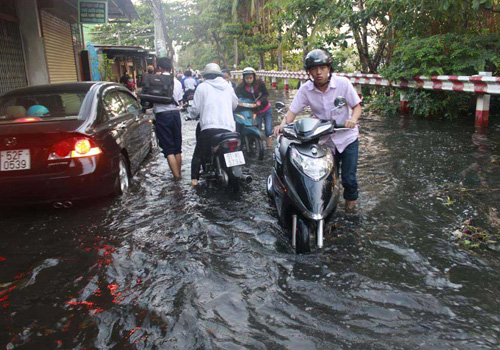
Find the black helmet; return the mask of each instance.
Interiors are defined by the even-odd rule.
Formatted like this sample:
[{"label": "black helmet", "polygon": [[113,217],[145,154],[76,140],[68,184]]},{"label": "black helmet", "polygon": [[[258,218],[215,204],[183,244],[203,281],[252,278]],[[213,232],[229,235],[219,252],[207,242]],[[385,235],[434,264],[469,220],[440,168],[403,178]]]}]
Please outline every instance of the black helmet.
[{"label": "black helmet", "polygon": [[331,57],[326,51],[320,49],[317,49],[310,51],[307,55],[304,61],[304,68],[306,71],[313,67],[326,65],[330,67],[330,70],[332,70],[332,63],[333,61]]}]

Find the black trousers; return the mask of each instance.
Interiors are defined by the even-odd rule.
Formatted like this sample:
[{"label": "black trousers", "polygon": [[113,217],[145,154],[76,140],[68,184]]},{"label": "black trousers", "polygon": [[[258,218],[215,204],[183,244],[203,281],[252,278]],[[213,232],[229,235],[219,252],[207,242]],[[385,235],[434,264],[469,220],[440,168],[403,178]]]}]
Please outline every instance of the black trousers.
[{"label": "black trousers", "polygon": [[220,133],[231,132],[230,130],[222,129],[206,129],[201,131],[199,122],[196,131],[196,138],[197,140],[191,163],[191,179],[195,179],[198,180],[200,171],[201,163],[203,156],[208,155],[210,151],[212,137]]}]

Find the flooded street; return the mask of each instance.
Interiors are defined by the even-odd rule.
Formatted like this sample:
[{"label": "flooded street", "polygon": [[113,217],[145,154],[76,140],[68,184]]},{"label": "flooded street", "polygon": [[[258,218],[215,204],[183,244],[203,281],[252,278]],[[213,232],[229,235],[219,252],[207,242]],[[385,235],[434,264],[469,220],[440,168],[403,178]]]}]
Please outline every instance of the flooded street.
[{"label": "flooded street", "polygon": [[[132,190],[123,198],[101,199],[58,210],[49,208],[3,209],[0,215],[0,349],[376,349],[498,349],[500,345],[500,251],[489,249],[469,250],[460,245],[452,233],[471,217],[475,225],[499,235],[500,223],[497,212],[500,195],[500,125],[492,123],[488,135],[474,134],[474,121],[458,123],[417,119],[412,117],[394,118],[364,114],[361,122],[358,179],[360,186],[359,212],[346,214],[341,200],[333,225],[326,236],[324,250],[296,257],[277,221],[277,213],[267,196],[266,179],[271,169],[271,151],[267,151],[264,161],[248,165],[254,181],[236,194],[210,186],[190,187],[190,164],[195,142],[195,121],[183,121],[183,181],[174,184],[164,156],[157,149],[134,177]],[[270,101],[282,100],[289,106],[291,98],[276,92]]]}]

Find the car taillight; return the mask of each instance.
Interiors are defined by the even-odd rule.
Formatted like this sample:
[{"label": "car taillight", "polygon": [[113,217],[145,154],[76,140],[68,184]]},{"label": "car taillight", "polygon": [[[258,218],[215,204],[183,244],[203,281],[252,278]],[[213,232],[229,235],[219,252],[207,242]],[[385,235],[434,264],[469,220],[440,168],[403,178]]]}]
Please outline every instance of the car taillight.
[{"label": "car taillight", "polygon": [[67,140],[62,141],[53,146],[50,150],[48,160],[54,160],[76,158],[94,156],[102,153],[102,150],[91,141],[91,139],[82,137],[75,137]]}]

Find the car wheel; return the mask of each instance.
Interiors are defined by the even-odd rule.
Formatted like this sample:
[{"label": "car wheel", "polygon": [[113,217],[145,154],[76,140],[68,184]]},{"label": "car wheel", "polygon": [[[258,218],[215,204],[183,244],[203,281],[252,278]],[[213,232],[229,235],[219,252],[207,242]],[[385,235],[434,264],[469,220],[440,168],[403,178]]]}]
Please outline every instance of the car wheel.
[{"label": "car wheel", "polygon": [[130,178],[128,168],[128,163],[123,153],[120,157],[118,168],[118,173],[117,177],[115,181],[115,191],[114,191],[116,195],[120,195],[126,193],[128,190],[130,186]]}]

